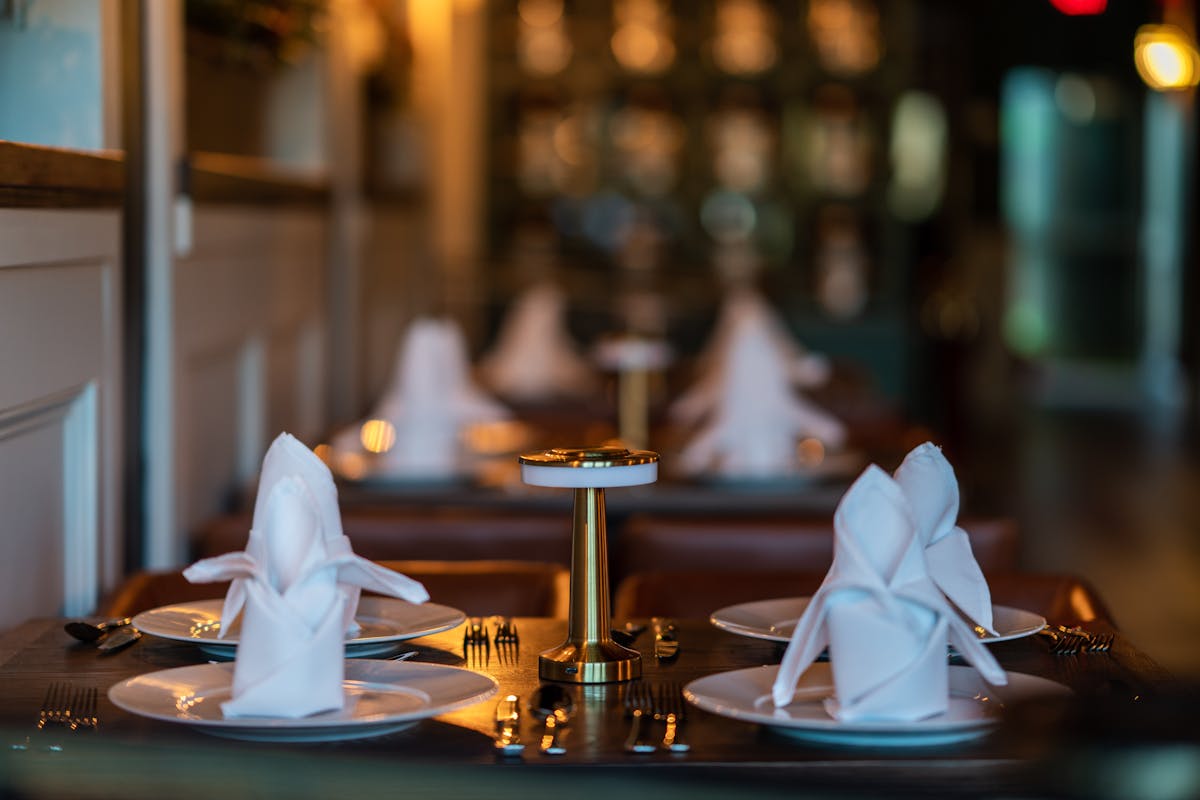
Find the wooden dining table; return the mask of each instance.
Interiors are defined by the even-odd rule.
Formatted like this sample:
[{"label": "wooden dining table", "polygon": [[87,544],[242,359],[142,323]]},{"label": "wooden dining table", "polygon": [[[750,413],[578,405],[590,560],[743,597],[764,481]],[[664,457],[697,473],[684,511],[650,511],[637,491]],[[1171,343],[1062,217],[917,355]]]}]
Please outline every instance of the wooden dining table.
[{"label": "wooden dining table", "polygon": [[[1044,760],[1057,757],[1065,744],[1053,730],[1068,711],[1052,712],[1043,705],[1013,709],[991,735],[952,745],[913,747],[834,745],[807,742],[773,729],[689,708],[682,730],[690,751],[631,754],[623,746],[631,726],[624,702],[630,684],[565,685],[576,706],[565,730],[563,755],[541,755],[536,746],[542,726],[525,707],[539,683],[537,654],[563,641],[565,620],[522,618],[514,620],[520,641],[514,645],[467,646],[463,627],[397,644],[401,650],[416,649],[415,661],[457,666],[489,674],[500,684],[496,697],[380,737],[333,743],[261,743],[224,740],[185,725],[142,718],[112,705],[105,692],[115,683],[149,672],[206,663],[210,657],[193,645],[146,636],[126,650],[107,655],[66,635],[61,619],[33,619],[0,637],[0,727],[7,745],[0,754],[0,796],[108,796],[96,788],[120,786],[124,797],[253,796],[341,796],[401,786],[488,797],[528,797],[531,790],[586,797],[653,788],[656,795],[697,797],[764,794],[874,796],[884,795],[1019,796],[1045,786]],[[1172,677],[1118,633],[1111,651],[1054,656],[1039,635],[990,645],[1005,670],[1041,676],[1071,688],[1075,701],[1104,702],[1122,713],[1175,689]],[[683,684],[713,673],[779,662],[782,644],[728,633],[702,620],[676,620],[680,650],[672,661],[653,658],[653,635],[644,632],[633,644],[643,655],[644,684]],[[35,728],[47,686],[56,681],[100,691],[97,729]],[[523,708],[521,732],[528,746],[518,758],[497,756],[493,743],[497,699],[517,694]]]}]

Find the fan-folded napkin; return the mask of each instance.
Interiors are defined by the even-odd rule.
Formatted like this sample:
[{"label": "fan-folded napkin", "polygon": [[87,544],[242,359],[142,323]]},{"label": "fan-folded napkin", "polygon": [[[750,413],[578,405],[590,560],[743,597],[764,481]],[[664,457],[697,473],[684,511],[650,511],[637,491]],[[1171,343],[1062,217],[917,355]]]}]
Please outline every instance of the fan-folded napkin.
[{"label": "fan-folded napkin", "polygon": [[481,362],[480,370],[487,383],[502,396],[516,400],[533,401],[545,400],[557,397],[587,394],[594,386],[595,378],[590,366],[578,352],[566,325],[566,295],[552,284],[542,283],[531,287],[515,300],[504,319],[494,346]]},{"label": "fan-folded napkin", "polygon": [[948,641],[992,684],[1006,684],[1006,674],[929,577],[911,503],[899,484],[874,464],[861,475],[843,497],[834,515],[834,561],[829,573],[800,618],[781,663],[771,696],[780,709],[791,703],[801,674],[828,646],[834,682],[834,694],[825,701],[826,712],[842,721],[879,720],[915,721],[946,712],[949,702]]},{"label": "fan-folded napkin", "polygon": [[763,346],[773,353],[774,369],[784,375],[791,384],[803,389],[820,387],[829,381],[831,370],[829,361],[825,356],[808,351],[794,339],[783,321],[759,291],[741,286],[729,292],[721,306],[712,332],[697,360],[698,376],[695,382],[671,404],[670,414],[675,421],[685,425],[697,422],[719,403],[722,389],[729,381],[729,372],[736,366],[735,345],[748,329],[756,330],[764,340]]},{"label": "fan-folded napkin", "polygon": [[[391,383],[374,410],[373,418],[391,424],[393,437],[379,459],[389,475],[437,478],[457,476],[465,470],[461,433],[466,426],[510,418],[508,409],[485,392],[472,380],[469,357],[462,330],[453,320],[424,317],[413,320],[408,328],[396,357]],[[340,433],[334,447],[340,452],[359,452],[359,425]]]},{"label": "fan-folded napkin", "polygon": [[831,448],[841,447],[846,437],[845,427],[840,421],[793,391],[785,363],[780,360],[768,328],[747,322],[734,333],[718,397],[710,419],[686,445],[680,456],[681,469],[692,474],[710,472],[732,478],[762,478],[783,476],[798,472],[801,466],[795,442],[802,437],[815,437]]},{"label": "fan-folded napkin", "polygon": [[309,449],[288,434],[280,434],[265,455],[247,549],[199,561],[183,572],[191,583],[233,580],[222,609],[221,636],[227,634],[240,612],[243,618],[237,650],[231,699],[221,704],[225,716],[301,717],[343,707],[344,638],[358,629],[354,617],[362,588],[421,604],[429,598],[422,584],[355,555],[341,527],[334,483],[328,469]]}]

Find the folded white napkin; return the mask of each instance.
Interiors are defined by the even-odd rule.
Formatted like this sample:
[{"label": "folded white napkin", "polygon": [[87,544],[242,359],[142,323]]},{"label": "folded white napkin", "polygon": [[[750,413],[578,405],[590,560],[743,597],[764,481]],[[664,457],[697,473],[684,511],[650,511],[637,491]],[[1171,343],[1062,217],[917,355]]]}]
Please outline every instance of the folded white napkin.
[{"label": "folded white napkin", "polygon": [[[379,456],[389,474],[434,478],[458,475],[464,470],[461,432],[468,425],[505,419],[511,416],[507,408],[479,388],[473,380],[465,339],[459,326],[450,319],[418,318],[410,324],[399,349],[389,387],[373,411],[372,418],[392,424],[394,436],[390,447]],[[338,453],[361,452],[357,425],[335,436],[334,445]]]},{"label": "folded white napkin", "polygon": [[514,301],[503,321],[493,348],[480,360],[480,371],[487,384],[502,396],[519,400],[536,401],[557,397],[587,395],[595,384],[595,376],[588,362],[579,354],[566,325],[566,298],[562,291],[547,282],[528,289]]},{"label": "folded white napkin", "polygon": [[670,415],[680,424],[693,424],[710,412],[719,402],[722,387],[729,381],[728,374],[735,361],[731,351],[745,328],[757,328],[774,354],[778,364],[777,369],[799,388],[814,388],[828,383],[831,371],[828,359],[822,355],[807,351],[791,335],[783,321],[759,292],[747,287],[738,287],[731,290],[721,304],[712,333],[697,359],[698,376],[695,382],[671,404]]},{"label": "folded white napkin", "polygon": [[834,513],[835,549],[833,565],[799,621],[781,663],[771,695],[777,708],[790,704],[800,675],[828,646],[834,681],[834,695],[825,701],[826,711],[834,718],[846,721],[875,719],[913,721],[946,712],[949,703],[947,641],[992,684],[1006,684],[1005,673],[977,637],[951,607],[927,573],[911,505],[898,483],[873,464],[855,481]]},{"label": "folded white napkin", "polygon": [[959,508],[959,490],[953,468],[937,446],[927,442],[910,451],[893,476],[903,490],[913,510],[917,534],[924,547],[928,571],[933,581],[956,606],[979,626],[994,634],[992,606],[988,585],[973,555],[967,532],[956,525]]},{"label": "folded white napkin", "polygon": [[185,569],[184,576],[193,583],[233,580],[222,609],[221,636],[225,635],[241,612],[242,622],[235,663],[232,698],[221,705],[225,716],[301,717],[343,707],[344,645],[346,634],[356,630],[354,616],[362,587],[420,604],[429,598],[422,584],[355,555],[341,527],[334,483],[328,469],[308,448],[286,433],[279,436],[265,455],[247,550],[202,560]]},{"label": "folded white napkin", "polygon": [[847,435],[844,424],[794,392],[785,365],[779,359],[768,328],[748,321],[734,332],[722,386],[709,420],[684,448],[678,461],[683,471],[694,474],[705,473],[737,478],[756,478],[785,476],[801,469],[796,440],[814,436],[831,449],[842,446]]}]

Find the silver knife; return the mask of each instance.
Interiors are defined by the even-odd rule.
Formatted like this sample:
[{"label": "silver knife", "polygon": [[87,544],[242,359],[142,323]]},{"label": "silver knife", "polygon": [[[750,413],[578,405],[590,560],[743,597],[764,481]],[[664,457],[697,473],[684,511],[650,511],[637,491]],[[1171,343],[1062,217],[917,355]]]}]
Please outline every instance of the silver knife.
[{"label": "silver knife", "polygon": [[676,638],[676,630],[673,622],[669,619],[656,617],[651,619],[655,635],[655,645],[654,649],[655,657],[660,660],[669,660],[678,656],[679,644]]},{"label": "silver knife", "polygon": [[494,746],[497,753],[506,756],[520,755],[526,746],[520,740],[520,708],[518,696],[510,694],[498,702],[495,713],[495,720],[496,732],[494,738]]},{"label": "silver knife", "polygon": [[134,627],[128,626],[106,634],[97,645],[97,649],[103,653],[113,653],[130,645],[139,640],[143,634]]}]

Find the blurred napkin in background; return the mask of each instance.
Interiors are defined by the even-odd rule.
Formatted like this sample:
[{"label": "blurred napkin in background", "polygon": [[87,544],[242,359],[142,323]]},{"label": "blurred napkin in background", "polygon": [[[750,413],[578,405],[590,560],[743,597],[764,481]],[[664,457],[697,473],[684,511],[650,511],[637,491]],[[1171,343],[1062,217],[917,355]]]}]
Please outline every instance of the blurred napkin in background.
[{"label": "blurred napkin in background", "polygon": [[827,449],[837,449],[845,443],[846,429],[840,421],[800,396],[793,390],[786,363],[781,361],[768,328],[748,321],[734,330],[720,384],[711,408],[705,409],[708,419],[685,447],[679,458],[680,469],[689,474],[711,474],[732,478],[770,478],[799,473],[802,467],[797,445],[798,440],[809,437],[819,439]]},{"label": "blurred napkin in background", "polygon": [[930,576],[950,601],[979,626],[994,634],[990,590],[972,551],[967,532],[956,525],[959,509],[959,487],[952,467],[936,445],[928,442],[912,450],[893,475],[912,506],[917,534],[925,550],[925,558]]},{"label": "blurred napkin in background", "polygon": [[798,388],[816,388],[829,382],[831,369],[828,359],[822,355],[808,352],[793,338],[776,312],[757,290],[747,287],[735,287],[730,291],[720,307],[713,331],[697,359],[697,378],[691,387],[672,404],[671,417],[681,424],[692,424],[700,420],[717,403],[722,387],[728,380],[728,372],[732,367],[732,352],[736,342],[747,328],[759,329],[777,358],[780,371]]},{"label": "blurred napkin in background", "polygon": [[480,372],[487,385],[503,397],[520,401],[540,401],[558,397],[586,395],[594,388],[596,378],[586,359],[580,355],[566,325],[566,298],[563,292],[551,284],[541,283],[529,288],[513,302],[502,323],[494,346],[480,361]]},{"label": "blurred napkin in background", "polygon": [[834,694],[825,701],[826,712],[842,721],[877,720],[915,721],[946,712],[949,704],[948,641],[989,682],[996,686],[1008,682],[1003,670],[929,577],[911,503],[898,483],[879,468],[871,464],[841,499],[834,517],[834,561],[829,573],[801,616],[780,665],[771,698],[779,709],[790,704],[803,671],[828,647],[834,682]]},{"label": "blurred napkin in background", "polygon": [[240,612],[242,618],[234,671],[232,697],[220,706],[225,716],[301,717],[343,707],[344,645],[346,635],[358,630],[353,618],[362,588],[420,604],[430,598],[421,583],[355,555],[342,530],[333,477],[313,452],[285,432],[276,439],[264,458],[247,549],[199,561],[183,572],[193,584],[232,580],[222,611],[221,637],[231,629]]},{"label": "blurred napkin in background", "polygon": [[[463,429],[470,425],[507,419],[512,415],[508,409],[477,386],[473,380],[465,339],[458,325],[452,319],[417,318],[410,324],[398,353],[391,383],[374,410],[373,418],[342,432],[334,439],[334,450],[340,453],[357,453],[364,447],[380,456],[381,472],[391,475],[432,479],[459,476],[466,470],[461,436]],[[387,435],[375,435],[381,427]]]}]

